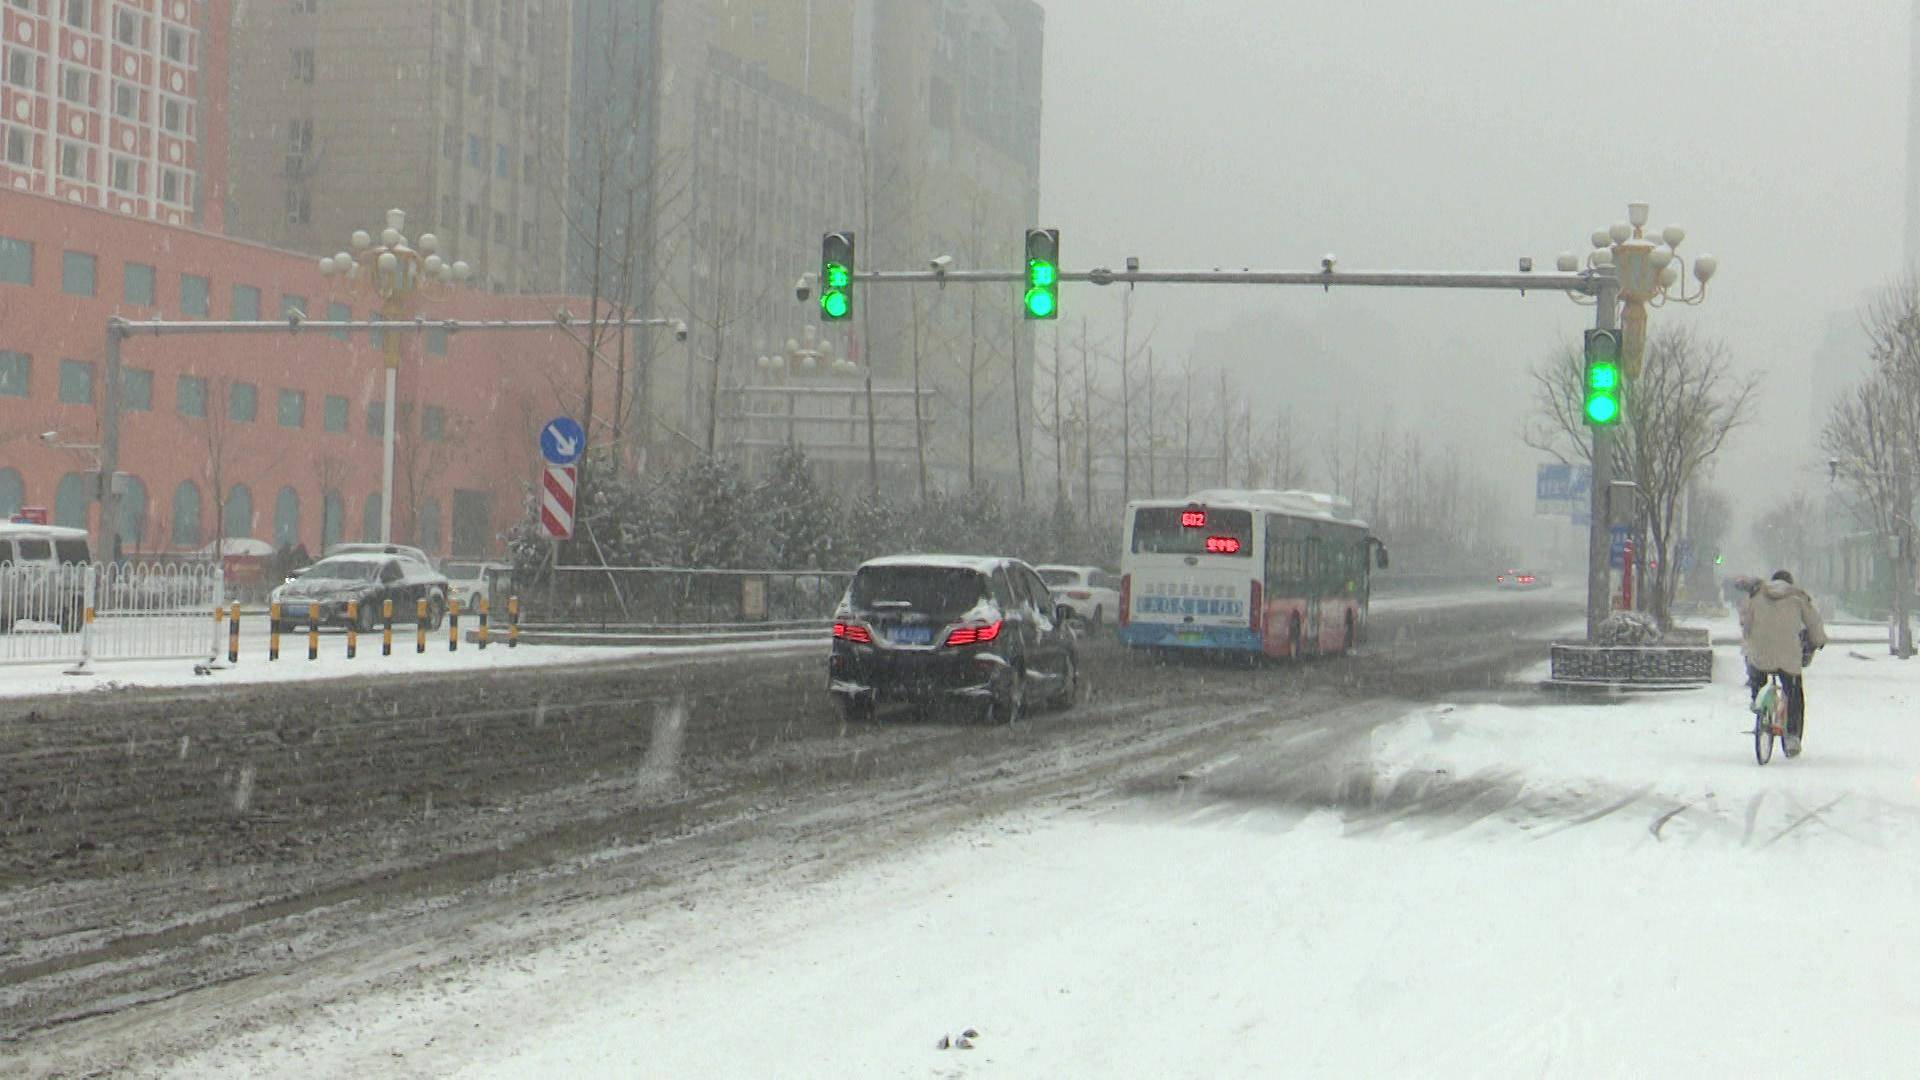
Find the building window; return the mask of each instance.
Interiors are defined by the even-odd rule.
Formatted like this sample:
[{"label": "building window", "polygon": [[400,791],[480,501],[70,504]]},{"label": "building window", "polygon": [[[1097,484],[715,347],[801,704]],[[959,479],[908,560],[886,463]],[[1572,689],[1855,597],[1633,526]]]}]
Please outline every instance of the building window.
[{"label": "building window", "polygon": [[124,6],[116,6],[114,14],[114,38],[120,44],[135,48],[143,47],[145,39],[146,18],[144,14]]},{"label": "building window", "polygon": [[507,217],[503,212],[495,211],[493,215],[493,238],[496,243],[509,244],[511,240],[510,228]]},{"label": "building window", "polygon": [[436,555],[441,547],[440,505],[437,499],[427,498],[421,502],[418,513],[417,532],[417,544],[429,555]]},{"label": "building window", "polygon": [[230,489],[226,503],[223,527],[224,536],[230,538],[251,538],[253,525],[253,513],[250,489],[244,484],[236,484]]},{"label": "building window", "polygon": [[154,306],[156,277],[154,266],[129,262],[124,265],[123,291],[125,301],[129,304],[144,306]]},{"label": "building window", "polygon": [[344,500],[337,491],[327,491],[323,498],[323,514],[321,544],[323,552],[341,541],[344,535]]},{"label": "building window", "polygon": [[369,493],[363,505],[363,522],[362,537],[364,541],[376,542],[381,540],[381,501],[378,493]]},{"label": "building window", "polygon": [[277,419],[280,426],[297,429],[304,426],[304,410],[305,400],[303,391],[288,389],[280,389],[277,395]]},{"label": "building window", "polygon": [[61,75],[61,96],[66,102],[91,108],[93,102],[93,87],[94,77],[91,72],[83,68],[72,66],[64,66]]},{"label": "building window", "polygon": [[302,318],[307,317],[309,300],[305,297],[292,294],[283,294],[281,300],[280,316],[284,318],[290,317],[294,312],[299,312]]},{"label": "building window", "polygon": [[475,203],[469,201],[464,207],[464,231],[470,235],[477,235],[480,230],[479,206]]},{"label": "building window", "polygon": [[152,407],[152,393],[153,375],[151,370],[128,368],[122,368],[122,410],[127,411],[150,411]]},{"label": "building window", "polygon": [[[352,320],[353,314],[350,307],[344,303],[330,302],[327,307],[326,320],[332,322],[346,322]],[[350,331],[343,329],[330,330],[330,335],[340,341],[348,341],[350,337]]]},{"label": "building window", "polygon": [[29,397],[31,366],[31,357],[27,354],[15,351],[0,351],[0,396],[23,397]]},{"label": "building window", "polygon": [[88,159],[90,155],[87,149],[80,144],[62,140],[59,143],[59,175],[65,179],[84,182],[88,179]]},{"label": "building window", "polygon": [[253,383],[236,382],[231,387],[228,394],[228,416],[231,421],[250,423],[257,419],[258,390]]},{"label": "building window", "polygon": [[121,119],[138,122],[144,119],[139,88],[131,84],[117,81],[113,84],[113,111],[115,116]]},{"label": "building window", "polygon": [[18,470],[9,467],[0,469],[0,517],[9,517],[20,509],[25,503],[25,495],[24,482]]},{"label": "building window", "polygon": [[292,81],[312,85],[315,81],[315,71],[314,50],[310,48],[298,48],[291,51]]},{"label": "building window", "polygon": [[523,183],[532,184],[537,174],[537,165],[535,156],[531,153],[525,153],[523,159],[522,172],[521,176]]},{"label": "building window", "polygon": [[287,189],[285,198],[287,223],[299,225],[309,223],[311,215],[311,195],[309,190],[303,186],[291,185]]},{"label": "building window", "polygon": [[26,285],[33,285],[33,264],[34,246],[31,242],[0,236],[0,283]]},{"label": "building window", "polygon": [[169,24],[164,27],[163,54],[168,60],[181,65],[190,64],[189,37],[188,32],[184,27]]},{"label": "building window", "polygon": [[4,126],[4,147],[0,149],[0,153],[8,165],[23,168],[32,168],[32,134],[28,129],[18,126]]},{"label": "building window", "polygon": [[445,440],[445,420],[444,411],[441,407],[429,405],[423,409],[421,434],[423,439],[437,442]]},{"label": "building window", "polygon": [[138,164],[134,159],[115,154],[110,156],[110,180],[112,188],[119,192],[130,194],[138,194]]},{"label": "building window", "polygon": [[189,110],[187,103],[179,99],[162,96],[161,123],[164,130],[172,134],[181,135],[185,134],[188,123]]},{"label": "building window", "polygon": [[242,284],[235,284],[231,291],[231,318],[237,321],[256,321],[260,320],[261,302],[261,292],[259,288]]},{"label": "building window", "polygon": [[96,277],[97,257],[91,254],[81,252],[63,251],[63,265],[62,284],[63,292],[69,295],[91,297],[96,294]]},{"label": "building window", "polygon": [[177,410],[180,415],[204,419],[207,415],[207,400],[208,384],[204,377],[182,375],[177,378]]},{"label": "building window", "polygon": [[444,230],[453,230],[459,227],[459,203],[457,197],[453,195],[442,195],[439,225]]},{"label": "building window", "polygon": [[60,363],[59,399],[62,403],[87,405],[93,403],[93,365],[88,362],[64,359]]},{"label": "building window", "polygon": [[495,172],[497,177],[503,179],[510,178],[511,171],[510,156],[507,147],[503,144],[496,144]]},{"label": "building window", "polygon": [[368,402],[366,409],[366,434],[371,437],[382,437],[384,433],[384,403],[376,400]]},{"label": "building window", "polygon": [[79,473],[68,473],[59,481],[56,491],[54,524],[61,527],[85,529],[88,525],[89,485],[86,477]]},{"label": "building window", "polygon": [[177,486],[172,501],[171,544],[176,547],[189,548],[197,547],[201,540],[201,500],[198,486],[191,480],[184,480]]},{"label": "building window", "polygon": [[176,204],[185,204],[187,197],[187,187],[184,174],[180,169],[162,168],[160,172],[160,198],[164,201]]},{"label": "building window", "polygon": [[529,221],[521,224],[521,248],[531,252],[535,246],[535,236],[533,223]]},{"label": "building window", "polygon": [[[374,349],[383,349],[385,340],[383,332],[377,325],[372,325],[369,330],[369,341]],[[379,311],[369,312],[368,320],[370,324],[377,324],[383,321]]]},{"label": "building window", "polygon": [[181,281],[181,312],[186,315],[205,317],[210,315],[210,279],[200,275],[183,274]]},{"label": "building window", "polygon": [[345,396],[327,395],[323,407],[323,429],[330,433],[345,433],[348,427],[349,403]]},{"label": "building window", "polygon": [[129,474],[126,478],[126,489],[119,502],[120,518],[118,537],[121,552],[141,551],[147,522],[147,492],[143,481],[137,476]]},{"label": "building window", "polygon": [[426,335],[428,351],[433,355],[446,355],[448,344],[448,333],[444,327],[435,326],[428,329]]},{"label": "building window", "polygon": [[479,168],[484,168],[483,143],[479,135],[470,132],[467,136],[467,164],[472,167]]},{"label": "building window", "polygon": [[274,525],[274,543],[277,548],[291,548],[299,543],[300,506],[297,492],[290,485],[279,490],[276,499]]},{"label": "building window", "polygon": [[37,57],[23,48],[7,48],[5,52],[4,64],[6,80],[8,84],[17,88],[32,91],[37,90]]},{"label": "building window", "polygon": [[77,29],[86,30],[90,25],[90,10],[94,0],[63,0],[63,17],[66,24]]},{"label": "building window", "polygon": [[288,122],[288,147],[285,168],[288,175],[297,175],[305,171],[307,160],[311,152],[313,139],[313,124],[311,118],[296,118]]}]

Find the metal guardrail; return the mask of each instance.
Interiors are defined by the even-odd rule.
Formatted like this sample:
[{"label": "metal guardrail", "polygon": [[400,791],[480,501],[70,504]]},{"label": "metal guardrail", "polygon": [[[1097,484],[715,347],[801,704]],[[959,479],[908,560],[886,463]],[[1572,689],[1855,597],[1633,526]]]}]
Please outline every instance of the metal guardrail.
[{"label": "metal guardrail", "polygon": [[69,662],[82,672],[97,662],[142,659],[208,659],[219,655],[225,631],[218,615],[225,602],[223,571],[208,564],[0,562],[0,664]]},{"label": "metal guardrail", "polygon": [[665,567],[615,567],[559,566],[549,571],[545,583],[530,592],[523,622],[528,626],[664,631],[689,629],[718,630],[743,626],[818,623],[830,618],[852,576],[851,571],[791,570],[724,570]]}]

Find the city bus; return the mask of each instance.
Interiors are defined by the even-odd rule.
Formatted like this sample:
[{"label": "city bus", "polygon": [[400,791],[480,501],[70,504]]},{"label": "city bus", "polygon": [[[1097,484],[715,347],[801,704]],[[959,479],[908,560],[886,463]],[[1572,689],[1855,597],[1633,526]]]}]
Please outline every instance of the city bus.
[{"label": "city bus", "polygon": [[1123,531],[1122,573],[1117,632],[1128,646],[1188,648],[1293,657],[1346,651],[1364,636],[1370,598],[1370,570],[1388,566],[1386,549],[1343,499],[1311,491],[1205,490],[1180,500],[1141,500],[1128,503]]}]

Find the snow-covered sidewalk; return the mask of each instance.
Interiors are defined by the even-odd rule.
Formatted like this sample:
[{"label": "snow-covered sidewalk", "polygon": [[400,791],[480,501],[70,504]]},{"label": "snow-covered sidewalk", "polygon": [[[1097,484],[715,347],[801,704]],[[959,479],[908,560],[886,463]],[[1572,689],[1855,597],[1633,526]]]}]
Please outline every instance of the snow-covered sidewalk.
[{"label": "snow-covered sidewalk", "polygon": [[[761,884],[692,910],[659,910],[524,961],[339,1006],[182,1063],[180,1075],[442,1073],[482,1076],[742,1076],[1700,1075],[1909,1076],[1920,1059],[1920,847],[1920,666],[1830,652],[1813,668],[1807,756],[1754,765],[1736,653],[1722,649],[1714,687],[1586,704],[1431,706],[1378,728],[1303,775],[1282,750],[1289,731],[1194,776],[1187,792],[1001,819],[888,861],[816,882]],[[979,1030],[970,1050],[935,1046],[968,1028]]]}]

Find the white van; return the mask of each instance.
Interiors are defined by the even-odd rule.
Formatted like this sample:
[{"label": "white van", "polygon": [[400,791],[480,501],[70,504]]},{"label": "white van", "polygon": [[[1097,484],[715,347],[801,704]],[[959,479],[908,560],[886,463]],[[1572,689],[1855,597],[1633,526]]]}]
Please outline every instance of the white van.
[{"label": "white van", "polygon": [[86,530],[18,522],[0,522],[0,632],[10,632],[18,622],[51,623],[66,631],[78,630],[84,618],[84,585],[91,568],[91,555]]}]

